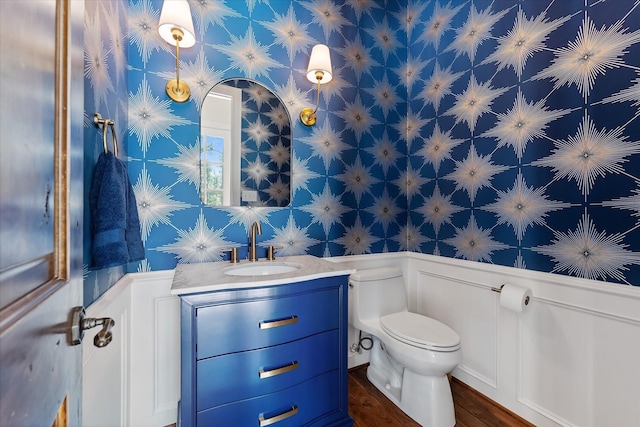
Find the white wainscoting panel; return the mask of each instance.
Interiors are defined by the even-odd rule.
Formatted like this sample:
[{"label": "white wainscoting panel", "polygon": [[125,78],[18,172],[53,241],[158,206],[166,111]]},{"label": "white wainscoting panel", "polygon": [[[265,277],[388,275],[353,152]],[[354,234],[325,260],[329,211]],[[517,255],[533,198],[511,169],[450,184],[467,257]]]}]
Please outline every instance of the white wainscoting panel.
[{"label": "white wainscoting panel", "polygon": [[640,343],[640,324],[615,317],[598,313],[580,307],[538,300],[525,315],[520,316],[519,326],[518,377],[519,401],[562,425],[583,426],[640,426]]},{"label": "white wainscoting panel", "polygon": [[[405,252],[328,259],[357,269],[394,265],[399,266],[405,276],[410,309],[437,319],[450,326],[462,337],[463,361],[452,374],[467,384],[540,427],[574,426],[578,427],[640,427],[640,288],[434,256]],[[93,334],[89,330],[83,344],[84,426],[165,426],[176,422],[180,388],[180,329],[179,298],[170,295],[173,271],[128,274],[88,309],[88,315],[94,317],[113,317],[116,321],[113,341],[104,349],[93,347]],[[490,290],[505,283],[528,287],[533,291],[532,301],[521,314],[499,306],[499,294]],[[350,354],[349,367],[368,361],[369,352]],[[357,341],[356,330],[350,331],[349,345]]]},{"label": "white wainscoting panel", "polygon": [[175,410],[180,397],[180,362],[181,358],[180,345],[180,298],[173,296],[159,297],[154,300],[154,379],[154,413],[160,413]]},{"label": "white wainscoting panel", "polygon": [[[456,377],[540,427],[570,426],[583,427],[640,427],[640,288],[492,265],[412,253],[409,257],[409,286],[415,286],[417,312],[437,319],[450,326],[462,337],[463,361],[453,373]],[[513,284],[530,288],[534,294],[530,303],[520,314],[499,305],[499,294],[490,290],[503,284]]]},{"label": "white wainscoting panel", "polygon": [[94,328],[86,331],[83,341],[83,411],[82,418],[83,426],[90,427],[108,427],[129,425],[129,369],[130,305],[130,281],[122,279],[103,296],[86,309],[86,317],[111,317],[116,322],[112,330],[113,339],[105,348],[96,348],[92,340],[101,327]]},{"label": "white wainscoting panel", "polygon": [[180,397],[180,331],[179,298],[169,294],[174,272],[170,271],[127,274],[87,309],[87,317],[111,317],[115,320],[112,343],[100,350],[93,345],[93,337],[98,329],[86,331],[83,343],[83,425],[111,427],[118,426],[130,426],[135,427],[150,426],[163,427],[177,422],[177,404]]},{"label": "white wainscoting panel", "polygon": [[133,282],[131,290],[132,317],[131,368],[131,426],[164,426],[175,423],[177,419],[177,408],[180,397],[180,330],[179,297],[170,295],[170,290],[174,271],[131,274]]},{"label": "white wainscoting panel", "polygon": [[493,388],[497,388],[497,311],[496,294],[482,284],[466,281],[454,280],[436,275],[419,269],[416,282],[417,312],[427,314],[454,329],[461,339],[463,356],[463,361],[458,368]]}]

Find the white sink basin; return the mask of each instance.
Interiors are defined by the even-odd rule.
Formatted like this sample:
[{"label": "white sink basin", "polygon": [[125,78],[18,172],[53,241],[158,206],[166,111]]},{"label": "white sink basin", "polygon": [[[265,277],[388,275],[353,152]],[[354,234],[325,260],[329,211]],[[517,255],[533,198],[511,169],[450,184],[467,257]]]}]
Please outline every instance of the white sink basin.
[{"label": "white sink basin", "polygon": [[263,276],[289,273],[295,271],[301,268],[301,264],[286,262],[259,262],[255,263],[245,264],[225,268],[223,271],[225,275],[236,276]]}]

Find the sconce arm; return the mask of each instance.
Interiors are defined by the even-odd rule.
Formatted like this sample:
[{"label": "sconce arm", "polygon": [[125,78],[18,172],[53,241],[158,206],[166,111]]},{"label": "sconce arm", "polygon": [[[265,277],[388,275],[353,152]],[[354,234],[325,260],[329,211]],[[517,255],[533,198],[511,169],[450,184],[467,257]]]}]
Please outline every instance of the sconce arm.
[{"label": "sconce arm", "polygon": [[317,98],[316,105],[314,110],[308,107],[304,108],[300,113],[300,119],[303,124],[307,126],[313,126],[316,122],[316,113],[319,107],[320,100],[321,86],[321,82],[323,78],[324,74],[322,71],[316,71],[315,75],[317,80]]}]

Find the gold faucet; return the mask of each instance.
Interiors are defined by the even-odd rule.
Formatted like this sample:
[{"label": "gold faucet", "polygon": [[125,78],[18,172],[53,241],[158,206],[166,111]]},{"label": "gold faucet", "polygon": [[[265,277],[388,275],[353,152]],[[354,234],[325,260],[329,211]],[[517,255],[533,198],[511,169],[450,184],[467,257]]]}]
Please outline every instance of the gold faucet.
[{"label": "gold faucet", "polygon": [[257,221],[252,224],[250,234],[249,251],[249,261],[257,261],[258,259],[256,252],[256,231],[259,236],[262,233],[261,228],[261,224]]}]

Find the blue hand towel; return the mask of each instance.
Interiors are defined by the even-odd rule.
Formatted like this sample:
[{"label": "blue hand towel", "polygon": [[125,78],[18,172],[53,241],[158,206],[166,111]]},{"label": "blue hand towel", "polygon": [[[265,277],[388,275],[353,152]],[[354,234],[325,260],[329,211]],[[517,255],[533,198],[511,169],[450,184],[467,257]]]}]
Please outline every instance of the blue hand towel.
[{"label": "blue hand towel", "polygon": [[96,166],[89,196],[90,210],[91,215],[92,259],[91,267],[99,269],[121,265],[144,259],[144,249],[141,238],[140,225],[135,197],[127,172],[126,164],[109,152],[100,154]]}]

